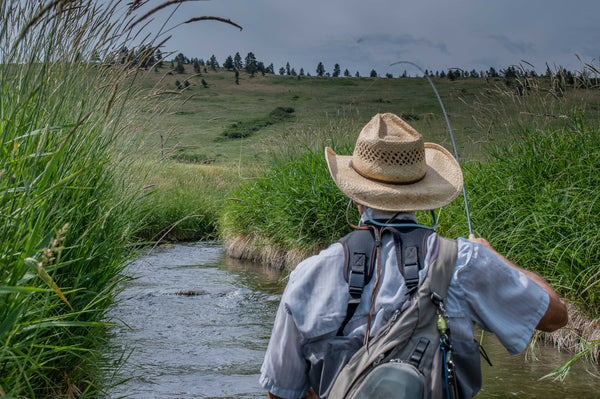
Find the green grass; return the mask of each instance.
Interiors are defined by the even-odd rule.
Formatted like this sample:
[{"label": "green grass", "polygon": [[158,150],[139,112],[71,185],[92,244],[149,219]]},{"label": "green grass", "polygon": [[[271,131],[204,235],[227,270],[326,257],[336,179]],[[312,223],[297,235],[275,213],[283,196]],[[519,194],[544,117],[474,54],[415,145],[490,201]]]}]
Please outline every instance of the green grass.
[{"label": "green grass", "polygon": [[104,59],[111,56],[107,49],[125,39],[128,33],[114,7],[95,8],[95,2],[56,2],[44,9],[39,1],[4,1],[0,15],[0,253],[0,397],[97,397],[102,387],[105,367],[102,351],[108,312],[130,252],[127,245],[142,219],[137,203],[143,192],[143,178],[131,174],[132,154],[137,154],[142,125],[128,123],[145,101],[135,99],[134,76],[140,72],[128,65],[105,66],[93,60],[92,53]]},{"label": "green grass", "polygon": [[[272,165],[267,172],[243,185],[232,195],[239,200],[228,203],[222,222],[223,234],[227,236],[252,236],[259,246],[270,246],[286,251],[298,249],[311,252],[329,245],[333,240],[350,231],[344,215],[340,210],[345,210],[348,200],[335,186],[328,173],[323,151],[319,149],[309,149],[303,154],[293,158],[280,161]],[[357,220],[356,211],[350,214]]]},{"label": "green grass", "polygon": [[265,127],[273,125],[277,123],[293,117],[294,109],[290,107],[277,107],[267,115],[250,119],[238,121],[227,127],[221,134],[224,138],[234,139],[245,138]]},{"label": "green grass", "polygon": [[250,177],[249,172],[209,165],[200,165],[168,161],[152,163],[146,161],[136,167],[136,170],[150,170],[146,195],[138,202],[137,206],[140,212],[138,224],[142,226],[135,234],[136,240],[145,242],[214,239],[218,237],[218,219],[228,200],[229,192]]},{"label": "green grass", "polygon": [[[466,183],[468,188],[474,228],[477,234],[488,238],[492,244],[517,264],[540,273],[562,294],[573,300],[589,314],[596,315],[600,302],[600,286],[595,284],[600,267],[599,241],[600,209],[599,195],[600,175],[600,124],[584,121],[582,111],[575,111],[557,127],[524,127],[518,131],[514,142],[490,149],[490,158],[485,162],[472,162],[466,166]],[[449,227],[451,232],[464,234],[465,221],[461,206],[448,209],[453,221],[464,228]]]},{"label": "green grass", "polygon": [[[281,141],[281,136],[299,137],[326,133],[323,129],[332,123],[352,122],[355,129],[360,129],[376,112],[393,112],[412,116],[416,128],[430,140],[450,145],[444,120],[435,96],[425,79],[331,78],[279,76],[271,75],[250,77],[244,73],[240,73],[240,84],[236,86],[233,72],[221,71],[204,73],[200,76],[192,75],[190,66],[186,65],[188,73],[169,75],[167,67],[151,72],[139,85],[148,92],[160,92],[157,85],[162,89],[172,91],[176,80],[188,80],[193,84],[179,94],[166,93],[161,96],[164,106],[158,110],[166,110],[166,114],[151,121],[151,131],[155,133],[147,137],[145,143],[148,151],[158,153],[162,150],[166,156],[188,157],[188,159],[207,159],[216,165],[234,167],[240,162],[247,165],[260,165],[270,162],[271,152]],[[461,151],[465,153],[478,153],[482,145],[477,142],[481,137],[479,127],[473,124],[472,104],[485,88],[492,89],[500,82],[477,79],[451,82],[444,79],[435,79],[453,122]],[[295,117],[253,132],[252,136],[233,141],[223,140],[221,134],[233,124],[241,120],[262,119],[277,107],[293,107]],[[156,114],[157,108],[147,108],[140,117],[151,118]],[[211,85],[207,90],[200,85],[200,79],[204,79]],[[355,134],[352,130],[345,133],[351,136]]]},{"label": "green grass", "polygon": [[[479,139],[483,143],[476,153],[468,153],[464,160],[465,181],[476,235],[488,238],[492,244],[521,266],[539,272],[553,284],[561,294],[576,302],[591,315],[597,315],[600,284],[594,284],[598,279],[600,259],[598,252],[598,193],[600,165],[598,161],[600,124],[597,112],[584,112],[578,105],[597,95],[597,88],[556,96],[541,86],[525,96],[505,89],[474,96],[473,115],[478,124],[489,126]],[[342,116],[312,131],[312,141],[304,140],[301,134],[287,136],[278,148],[288,148],[287,153],[278,151],[274,161],[262,176],[241,186],[234,195],[244,202],[229,203],[222,218],[223,236],[228,237],[248,236],[254,238],[254,245],[287,250],[301,248],[306,255],[333,242],[348,231],[344,216],[347,201],[331,181],[323,156],[324,145],[331,145],[349,154],[360,129],[353,118]],[[463,200],[459,199],[439,212],[439,233],[453,237],[467,236],[468,232]],[[486,101],[494,104],[496,110],[480,108]],[[298,143],[294,150],[290,149],[291,143]]]}]

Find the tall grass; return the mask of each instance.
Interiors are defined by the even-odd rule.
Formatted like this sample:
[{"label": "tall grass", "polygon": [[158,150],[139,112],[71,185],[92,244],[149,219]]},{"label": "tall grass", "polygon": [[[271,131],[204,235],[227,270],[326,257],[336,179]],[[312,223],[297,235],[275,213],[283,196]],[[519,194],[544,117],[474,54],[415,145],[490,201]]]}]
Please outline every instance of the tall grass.
[{"label": "tall grass", "polygon": [[[272,149],[271,162],[258,178],[248,180],[230,194],[234,200],[228,202],[221,213],[220,230],[230,253],[267,262],[277,267],[296,266],[287,264],[324,248],[350,231],[345,212],[348,201],[331,180],[324,157],[324,146],[329,145],[341,153],[351,153],[350,136],[347,132],[355,130],[356,120],[348,120],[318,125],[309,133],[286,134],[265,140],[264,145]],[[349,215],[351,221],[358,222],[358,215],[354,206]],[[240,245],[245,248],[234,248]]]},{"label": "tall grass", "polygon": [[[135,233],[136,240],[151,242],[162,241],[185,241],[213,239],[218,237],[219,229],[218,224],[219,216],[226,204],[230,191],[251,176],[240,176],[240,171],[234,169],[207,165],[200,165],[163,160],[155,163],[147,161],[141,164],[140,168],[152,171],[152,175],[148,177],[148,185],[147,194],[138,202],[137,207],[141,212],[140,229]],[[248,170],[243,174],[251,174]]]},{"label": "tall grass", "polygon": [[232,195],[239,201],[233,201],[228,205],[223,222],[224,235],[250,235],[258,241],[256,245],[270,245],[284,250],[301,249],[312,249],[326,246],[349,229],[344,213],[338,211],[346,209],[347,199],[336,188],[329,175],[322,150],[308,150],[305,154],[288,162],[274,164],[272,168],[262,176],[244,185]]},{"label": "tall grass", "polygon": [[[465,171],[470,195],[474,229],[479,235],[486,236],[492,244],[518,264],[542,274],[563,294],[575,301],[591,315],[597,316],[597,310],[600,303],[600,288],[595,280],[600,269],[600,254],[598,250],[600,243],[600,195],[597,189],[600,183],[600,125],[585,122],[581,112],[574,109],[571,115],[557,127],[543,129],[532,127],[523,127],[517,132],[514,142],[489,149],[489,161],[468,163]],[[447,209],[449,219],[461,226],[465,224],[462,209],[456,206]]]},{"label": "tall grass", "polygon": [[135,33],[128,27],[135,18],[135,9],[147,2],[138,1],[122,6],[117,2],[12,0],[0,2],[0,273],[0,397],[77,397],[97,395],[106,308],[110,305],[127,256],[126,243],[138,227],[131,221],[141,220],[135,203],[142,192],[140,180],[131,178],[127,158],[129,139],[136,126],[124,124],[131,118],[132,80],[138,70],[130,63],[112,63],[122,45],[133,46]]},{"label": "tall grass", "polygon": [[[465,165],[464,174],[476,234],[488,238],[492,244],[518,264],[541,273],[564,295],[580,304],[590,315],[597,316],[600,291],[600,271],[598,203],[600,130],[599,117],[583,112],[579,105],[584,104],[589,92],[585,90],[570,90],[557,97],[548,81],[538,80],[542,84],[524,94],[501,87],[487,106],[495,106],[496,110],[482,109],[483,96],[475,103],[477,123],[488,128],[481,138],[487,141],[486,153]],[[262,177],[241,187],[235,195],[244,202],[231,203],[226,210],[223,223],[225,236],[252,236],[256,242],[280,247],[285,250],[296,247],[311,248],[324,246],[347,231],[345,217],[346,201],[329,177],[322,150],[323,136],[336,135],[333,131],[316,133],[315,145],[304,152],[292,153],[276,162]],[[439,212],[439,233],[452,237],[468,235],[464,205],[460,199]],[[351,136],[353,141],[360,130],[356,129]],[[340,149],[345,153],[352,153],[349,147]]]}]

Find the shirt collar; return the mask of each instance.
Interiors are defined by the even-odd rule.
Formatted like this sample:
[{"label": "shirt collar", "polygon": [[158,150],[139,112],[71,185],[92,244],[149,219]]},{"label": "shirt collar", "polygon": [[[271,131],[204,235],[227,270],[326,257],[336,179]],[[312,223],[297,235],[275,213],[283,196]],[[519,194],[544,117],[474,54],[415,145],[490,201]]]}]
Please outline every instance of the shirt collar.
[{"label": "shirt collar", "polygon": [[[392,218],[397,222],[399,221],[417,223],[416,217],[414,212],[402,212],[398,213],[393,211],[385,211],[367,207],[364,207],[364,211],[359,222],[359,226],[365,225],[368,220],[386,221]],[[397,213],[397,215],[394,219],[394,217]]]}]

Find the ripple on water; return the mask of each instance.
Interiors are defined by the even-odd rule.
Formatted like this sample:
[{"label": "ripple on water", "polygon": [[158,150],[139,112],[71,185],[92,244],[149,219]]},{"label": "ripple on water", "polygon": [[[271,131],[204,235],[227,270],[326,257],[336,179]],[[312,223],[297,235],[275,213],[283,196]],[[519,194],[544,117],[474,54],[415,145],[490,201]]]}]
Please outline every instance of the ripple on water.
[{"label": "ripple on water", "polygon": [[[125,350],[134,349],[120,376],[131,379],[111,390],[110,397],[125,395],[135,398],[214,398],[222,397],[251,398],[264,397],[264,391],[258,386],[258,376],[279,298],[277,293],[261,291],[249,286],[247,276],[227,269],[221,246],[202,244],[176,245],[170,249],[158,249],[131,264],[127,270],[137,278],[127,282],[116,306],[109,315],[124,322],[111,330],[112,350],[116,359]],[[195,292],[195,295],[180,295],[181,292]]]}]

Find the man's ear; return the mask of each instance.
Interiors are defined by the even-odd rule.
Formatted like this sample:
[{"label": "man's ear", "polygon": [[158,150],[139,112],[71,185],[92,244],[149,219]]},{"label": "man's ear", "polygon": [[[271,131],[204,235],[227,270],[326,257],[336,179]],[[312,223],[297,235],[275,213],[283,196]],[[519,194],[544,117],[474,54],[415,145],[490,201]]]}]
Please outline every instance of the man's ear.
[{"label": "man's ear", "polygon": [[364,207],[363,205],[358,203],[355,201],[353,201],[354,203],[357,207],[360,214],[361,215],[362,215],[364,211]]}]

